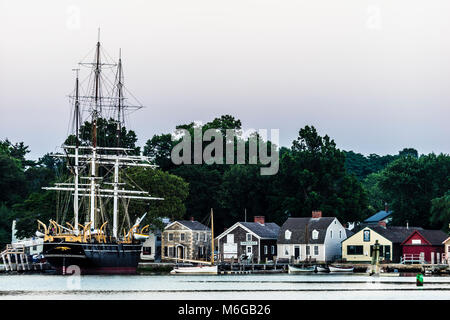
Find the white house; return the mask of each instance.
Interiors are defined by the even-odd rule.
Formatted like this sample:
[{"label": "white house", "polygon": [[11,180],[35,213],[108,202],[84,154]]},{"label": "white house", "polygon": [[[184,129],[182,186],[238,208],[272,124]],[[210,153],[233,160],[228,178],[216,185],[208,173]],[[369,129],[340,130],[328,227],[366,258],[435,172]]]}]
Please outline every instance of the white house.
[{"label": "white house", "polygon": [[282,226],[278,235],[278,239],[277,243],[278,249],[278,259],[293,259],[297,261],[314,260],[318,262],[329,262],[340,258],[341,254],[341,242],[347,238],[347,234],[345,229],[336,217],[322,217],[322,211],[312,211],[312,218],[288,218]]}]

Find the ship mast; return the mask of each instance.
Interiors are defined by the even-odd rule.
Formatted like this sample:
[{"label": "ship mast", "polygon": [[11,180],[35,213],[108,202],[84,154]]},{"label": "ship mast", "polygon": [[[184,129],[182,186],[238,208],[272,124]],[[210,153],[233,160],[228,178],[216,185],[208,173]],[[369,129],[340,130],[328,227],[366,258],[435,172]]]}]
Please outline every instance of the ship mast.
[{"label": "ship mast", "polygon": [[75,106],[74,110],[75,116],[75,135],[76,139],[75,144],[75,158],[74,181],[74,231],[77,236],[78,234],[78,225],[79,221],[78,217],[79,211],[79,202],[78,204],[79,196],[78,190],[79,172],[79,158],[78,160],[79,152],[79,104],[79,69],[74,69],[76,72],[75,100]]},{"label": "ship mast", "polygon": [[92,157],[91,162],[90,193],[90,214],[91,230],[95,229],[95,215],[97,208],[97,204],[95,192],[96,179],[97,175],[96,153],[97,143],[97,127],[98,113],[101,107],[100,100],[100,75],[101,71],[100,56],[100,29],[98,32],[98,39],[96,47],[96,51],[94,76],[94,86],[95,90],[94,101],[94,107],[92,113]]},{"label": "ship mast", "polygon": [[117,116],[116,140],[116,145],[118,149],[116,153],[116,158],[114,164],[114,180],[113,187],[114,191],[113,206],[113,237],[117,239],[118,233],[118,197],[119,175],[119,152],[120,144],[121,122],[121,118],[123,95],[123,81],[121,55],[121,50],[119,50],[119,57],[117,73],[117,79],[118,77],[117,86],[118,95]]}]

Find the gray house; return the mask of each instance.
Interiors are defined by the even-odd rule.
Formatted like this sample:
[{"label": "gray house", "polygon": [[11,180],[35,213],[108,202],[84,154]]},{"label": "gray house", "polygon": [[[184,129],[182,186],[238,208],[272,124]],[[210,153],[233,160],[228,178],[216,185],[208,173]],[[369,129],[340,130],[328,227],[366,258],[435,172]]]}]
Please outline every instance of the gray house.
[{"label": "gray house", "polygon": [[236,261],[246,258],[253,262],[263,262],[274,259],[277,254],[277,238],[280,227],[274,223],[266,223],[264,216],[254,216],[254,222],[238,222],[226,230],[216,238],[218,249],[219,260],[224,261],[233,259]]},{"label": "gray house", "polygon": [[187,260],[209,260],[211,251],[211,229],[192,218],[191,220],[178,220],[167,225],[161,235],[162,260],[186,259]]}]

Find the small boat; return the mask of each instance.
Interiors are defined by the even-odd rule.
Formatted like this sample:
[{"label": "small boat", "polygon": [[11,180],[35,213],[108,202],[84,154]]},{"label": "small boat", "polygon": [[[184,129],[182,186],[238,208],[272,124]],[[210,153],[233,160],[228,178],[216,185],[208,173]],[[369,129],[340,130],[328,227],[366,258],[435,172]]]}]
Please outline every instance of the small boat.
[{"label": "small boat", "polygon": [[199,266],[180,267],[176,267],[169,273],[174,274],[218,274],[218,268],[217,266],[213,266],[197,265]]},{"label": "small boat", "polygon": [[288,266],[288,272],[289,274],[293,274],[312,273],[315,271],[315,266],[303,267],[297,267],[289,265]]},{"label": "small boat", "polygon": [[330,265],[329,268],[330,272],[335,273],[353,273],[354,267],[348,267],[338,266],[334,266]]},{"label": "small boat", "polygon": [[330,270],[326,267],[320,266],[316,266],[316,271],[319,273],[323,273],[330,272]]}]

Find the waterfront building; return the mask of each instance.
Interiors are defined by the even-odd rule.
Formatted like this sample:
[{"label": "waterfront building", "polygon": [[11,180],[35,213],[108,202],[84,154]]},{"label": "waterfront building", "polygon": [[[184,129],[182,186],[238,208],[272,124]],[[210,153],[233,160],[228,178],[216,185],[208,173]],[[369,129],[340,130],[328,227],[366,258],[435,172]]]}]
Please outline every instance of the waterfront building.
[{"label": "waterfront building", "polygon": [[306,261],[328,262],[340,259],[341,253],[341,243],[347,236],[346,230],[336,217],[322,217],[322,211],[313,211],[311,218],[288,218],[280,229],[277,242],[278,250],[278,259],[285,259],[294,260],[295,262]]},{"label": "waterfront building", "polygon": [[226,230],[216,238],[217,242],[219,259],[221,261],[228,261],[232,259],[236,261],[245,259],[249,261],[260,263],[261,262],[272,261],[277,254],[277,239],[280,228],[277,224],[272,222],[266,223],[264,216],[254,216],[254,222],[238,222]]},{"label": "waterfront building", "polygon": [[447,234],[440,230],[415,230],[402,242],[401,247],[402,245],[403,260],[418,260],[427,263],[440,263],[444,261],[445,257],[443,258],[445,248],[443,242],[448,238]]},{"label": "waterfront building", "polygon": [[211,229],[199,222],[191,218],[191,220],[179,220],[168,224],[164,229],[161,236],[162,260],[168,260],[172,261],[177,260],[210,260],[211,240]]},{"label": "waterfront building", "polygon": [[401,245],[406,238],[415,230],[424,230],[421,228],[414,227],[390,226],[386,226],[385,221],[380,221],[378,225],[364,227],[348,238],[342,241],[342,259],[353,262],[365,262],[370,263],[372,260],[372,256],[373,246],[377,240],[380,245],[380,259],[382,260],[394,262],[400,262],[402,255],[402,249]]},{"label": "waterfront building", "polygon": [[[146,261],[161,261],[161,236],[162,232],[158,229],[155,229],[149,232],[148,237],[143,244],[142,249],[141,256],[141,260]],[[162,222],[164,226],[168,225],[170,222],[170,218],[162,218]]]},{"label": "waterfront building", "polygon": [[444,246],[444,259],[450,266],[450,237],[447,237],[442,243]]}]

